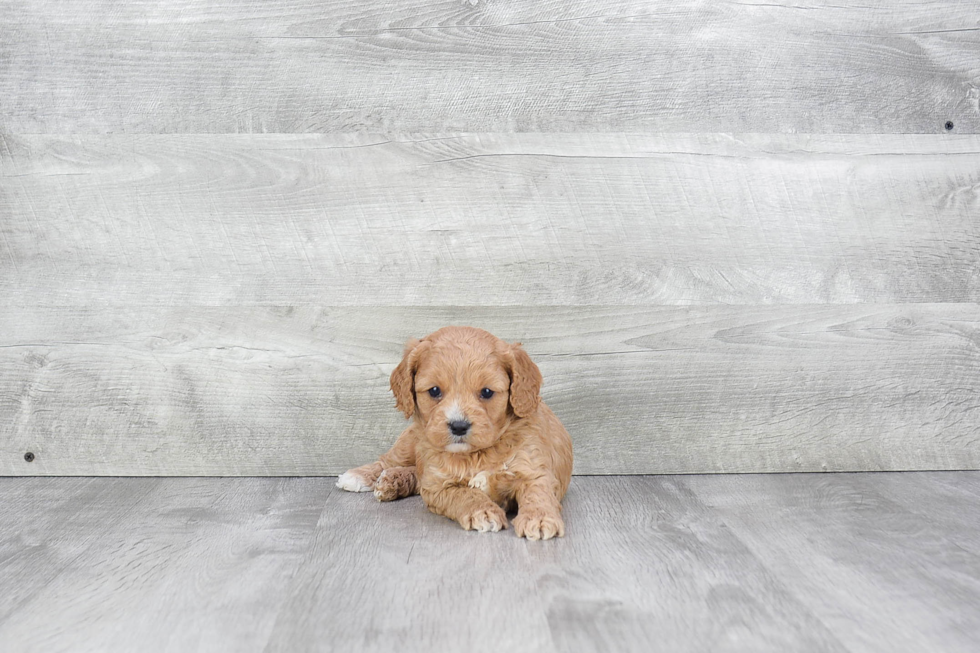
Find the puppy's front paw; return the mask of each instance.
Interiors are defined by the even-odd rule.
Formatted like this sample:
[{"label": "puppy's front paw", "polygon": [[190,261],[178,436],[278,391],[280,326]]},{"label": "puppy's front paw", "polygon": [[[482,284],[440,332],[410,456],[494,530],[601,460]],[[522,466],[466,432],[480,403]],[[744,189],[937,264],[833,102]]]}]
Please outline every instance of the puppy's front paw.
[{"label": "puppy's front paw", "polygon": [[496,504],[486,508],[482,508],[461,517],[459,522],[465,530],[475,530],[481,532],[496,532],[507,528],[508,524],[504,511]]},{"label": "puppy's front paw", "polygon": [[374,495],[380,501],[391,501],[412,495],[417,493],[417,479],[415,467],[393,467],[383,471],[374,483]]},{"label": "puppy's front paw", "polygon": [[339,477],[336,483],[336,487],[351,492],[364,492],[371,491],[374,486],[374,479],[368,479],[362,474],[355,470],[350,470]]},{"label": "puppy's front paw", "polygon": [[378,501],[383,502],[397,500],[399,496],[396,477],[387,473],[391,470],[384,470],[375,482],[374,487],[374,494]]},{"label": "puppy's front paw", "polygon": [[546,540],[555,537],[562,537],[565,533],[564,523],[561,515],[538,510],[521,510],[514,520],[514,526],[516,535],[532,540]]}]

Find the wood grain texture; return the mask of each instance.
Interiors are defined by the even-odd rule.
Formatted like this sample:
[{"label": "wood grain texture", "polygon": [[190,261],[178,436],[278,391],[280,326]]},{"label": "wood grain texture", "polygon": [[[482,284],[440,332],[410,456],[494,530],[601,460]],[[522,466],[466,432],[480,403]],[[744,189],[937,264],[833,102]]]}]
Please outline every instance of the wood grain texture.
[{"label": "wood grain texture", "polygon": [[[976,303],[855,306],[555,307],[524,308],[263,307],[23,308],[0,315],[0,474],[94,475],[331,475],[374,459],[390,445],[404,424],[388,391],[388,376],[400,358],[403,341],[447,324],[473,324],[525,345],[544,373],[543,396],[573,435],[578,474],[937,469],[980,468],[980,307]],[[38,455],[32,464],[22,458],[28,450]]]},{"label": "wood grain texture", "polygon": [[955,136],[505,135],[484,134],[393,139],[369,136],[210,136],[0,137],[0,305],[420,305],[644,305],[980,301],[980,136]]},{"label": "wood grain texture", "polygon": [[[0,575],[16,578],[20,584],[3,586],[15,596],[10,609],[0,615],[0,639],[10,651],[160,651],[259,650],[267,639],[297,566],[302,562],[322,507],[325,482],[313,479],[223,479],[220,484],[199,479],[47,479],[47,485],[19,486],[20,503],[1,514],[4,549],[13,555],[0,561]],[[46,558],[66,556],[76,539],[87,545],[58,567],[45,568]],[[33,495],[59,497],[53,507],[36,501]]]},{"label": "wood grain texture", "polygon": [[137,650],[147,652],[231,649],[247,652],[347,650],[586,651],[752,652],[973,651],[980,632],[980,527],[973,518],[980,478],[977,472],[910,473],[575,478],[565,500],[566,538],[545,542],[525,542],[508,530],[492,534],[467,533],[449,520],[426,511],[418,497],[387,504],[333,488],[333,479],[0,479],[0,574],[5,590],[0,599],[0,642],[18,652]]},{"label": "wood grain texture", "polygon": [[[912,651],[929,650],[968,651],[975,647],[980,626],[980,610],[975,602],[980,590],[980,549],[975,516],[976,494],[951,488],[962,484],[977,486],[977,475],[937,475],[938,483],[929,475],[812,475],[800,484],[764,475],[741,477],[737,483],[723,477],[691,477],[686,482],[700,501],[723,514],[730,531],[764,562],[768,571],[787,583],[796,599],[833,632],[848,651],[879,651],[883,642],[897,642],[889,650]],[[871,609],[885,617],[880,619],[861,618]],[[847,627],[860,622],[860,628]]]},{"label": "wood grain texture", "polygon": [[980,125],[980,44],[975,1],[901,0],[888,5],[830,2],[723,3],[569,0],[528,3],[442,0],[423,2],[349,0],[222,3],[91,0],[74,4],[4,0],[0,63],[1,133],[184,133],[406,131],[570,132],[585,131],[939,133],[948,119],[963,133],[976,133]]},{"label": "wood grain texture", "polygon": [[[418,496],[395,505],[380,504],[363,495],[331,495],[304,563],[297,571],[289,603],[281,610],[267,652],[314,650],[326,640],[338,650],[362,650],[373,647],[425,650],[425,643],[439,642],[437,649],[459,651],[651,651],[695,651],[735,649],[759,651],[812,650],[843,651],[833,634],[803,609],[795,598],[710,512],[703,509],[678,479],[638,478],[575,478],[564,502],[564,516],[577,531],[553,542],[554,546],[538,546],[516,537],[511,528],[483,541],[444,518],[426,512]],[[371,569],[370,574],[337,574],[338,569]],[[335,609],[340,596],[348,608]]]},{"label": "wood grain texture", "polygon": [[[134,507],[140,505],[161,483],[156,478],[141,481],[80,478],[76,479],[46,479],[45,484],[13,479],[0,479],[0,586],[0,630],[25,606],[37,598],[47,586],[61,575],[78,569],[79,562],[93,547],[105,554],[103,534],[129,525]],[[16,650],[10,641],[0,635],[5,650]]]}]

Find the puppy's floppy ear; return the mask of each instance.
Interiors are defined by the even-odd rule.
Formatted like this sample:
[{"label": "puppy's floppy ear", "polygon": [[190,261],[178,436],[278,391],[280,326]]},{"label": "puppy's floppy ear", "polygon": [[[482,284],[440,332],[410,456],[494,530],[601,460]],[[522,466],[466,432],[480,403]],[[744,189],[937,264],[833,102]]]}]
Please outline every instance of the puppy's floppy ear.
[{"label": "puppy's floppy ear", "polygon": [[503,359],[511,377],[510,398],[510,404],[515,414],[519,417],[526,417],[534,413],[540,401],[539,393],[542,382],[542,376],[539,369],[519,343],[514,343],[504,352]]},{"label": "puppy's floppy ear", "polygon": [[407,418],[411,418],[415,411],[414,380],[421,354],[427,349],[428,343],[417,339],[411,339],[406,343],[401,361],[392,372],[390,379],[390,386],[396,400],[396,407],[404,413]]}]

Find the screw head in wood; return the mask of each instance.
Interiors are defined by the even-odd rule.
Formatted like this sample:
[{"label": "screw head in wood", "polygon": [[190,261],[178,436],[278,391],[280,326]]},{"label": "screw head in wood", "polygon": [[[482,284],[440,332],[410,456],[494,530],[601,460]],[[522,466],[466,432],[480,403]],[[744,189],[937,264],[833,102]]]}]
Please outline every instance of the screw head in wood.
[{"label": "screw head in wood", "polygon": [[35,458],[35,454],[32,452],[28,452],[23,455],[25,456],[24,457],[25,461],[29,463],[33,462]]},{"label": "screw head in wood", "polygon": [[954,123],[951,121],[946,121],[944,126],[946,131],[952,131],[954,127]]}]

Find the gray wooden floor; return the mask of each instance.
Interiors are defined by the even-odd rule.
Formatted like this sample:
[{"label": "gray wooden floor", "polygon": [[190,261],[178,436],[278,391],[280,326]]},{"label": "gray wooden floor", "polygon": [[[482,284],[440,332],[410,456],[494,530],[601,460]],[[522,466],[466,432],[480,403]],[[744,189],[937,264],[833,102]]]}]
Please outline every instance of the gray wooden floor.
[{"label": "gray wooden floor", "polygon": [[575,477],[566,502],[567,537],[560,541],[530,543],[516,538],[511,530],[495,534],[472,534],[425,510],[418,498],[379,505],[370,495],[341,493],[328,478],[0,478],[0,647],[5,651],[254,651],[363,650],[652,651],[975,651],[980,629],[980,471],[846,474],[703,476]]}]

